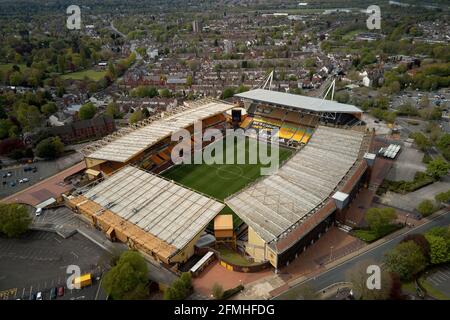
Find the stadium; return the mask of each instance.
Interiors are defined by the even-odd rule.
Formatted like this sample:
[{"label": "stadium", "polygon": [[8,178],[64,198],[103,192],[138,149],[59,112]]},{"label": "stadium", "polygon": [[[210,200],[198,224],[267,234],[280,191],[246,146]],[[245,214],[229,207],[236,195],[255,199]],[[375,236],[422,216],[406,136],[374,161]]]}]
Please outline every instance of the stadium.
[{"label": "stadium", "polygon": [[[76,190],[66,201],[67,205],[104,231],[108,238],[126,243],[170,267],[178,267],[188,262],[194,254],[196,245],[205,234],[214,234],[212,224],[218,215],[233,214],[232,235],[236,250],[244,254],[254,262],[269,263],[277,270],[294,260],[336,222],[344,216],[348,206],[369,177],[374,155],[368,154],[374,133],[367,131],[361,119],[362,111],[354,106],[321,99],[261,89],[257,89],[235,95],[235,104],[213,99],[206,99],[185,103],[182,107],[123,129],[83,149],[90,183]],[[214,146],[218,141],[198,141],[194,131],[195,124],[201,122],[203,131],[213,128],[225,133],[227,129],[243,129],[246,134],[245,146],[253,139],[279,142],[270,146],[272,153],[276,147],[281,167],[275,174],[261,177],[262,163],[250,164],[173,164],[171,152],[179,142],[171,139],[171,135],[184,128],[191,133],[189,148],[197,142],[203,148]],[[225,144],[222,152],[240,152],[241,144]],[[247,160],[249,148],[245,148]]]}]

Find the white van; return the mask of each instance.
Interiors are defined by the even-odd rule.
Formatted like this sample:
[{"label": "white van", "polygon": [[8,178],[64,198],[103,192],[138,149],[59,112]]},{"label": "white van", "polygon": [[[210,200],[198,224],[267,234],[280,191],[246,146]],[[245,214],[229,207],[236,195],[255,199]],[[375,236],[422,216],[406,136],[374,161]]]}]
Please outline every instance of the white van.
[{"label": "white van", "polygon": [[40,216],[42,212],[42,208],[37,208],[36,212],[35,213],[36,216]]}]

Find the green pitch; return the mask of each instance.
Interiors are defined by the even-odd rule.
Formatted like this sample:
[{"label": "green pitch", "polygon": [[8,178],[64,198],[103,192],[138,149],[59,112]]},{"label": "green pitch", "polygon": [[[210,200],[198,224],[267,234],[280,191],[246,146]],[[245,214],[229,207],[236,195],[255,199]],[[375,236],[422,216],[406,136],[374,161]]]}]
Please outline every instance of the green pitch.
[{"label": "green pitch", "polygon": [[[237,192],[253,181],[261,176],[260,171],[261,167],[268,167],[268,165],[254,164],[248,164],[249,144],[247,139],[245,148],[246,160],[246,164],[214,164],[210,165],[206,164],[183,164],[175,166],[164,172],[162,175],[167,178],[200,192],[222,201],[227,197]],[[290,156],[294,151],[290,149],[282,147],[278,147],[280,164]],[[228,148],[234,148],[234,153],[236,158],[238,144],[228,146]],[[225,142],[223,148],[224,152],[228,152]]]}]

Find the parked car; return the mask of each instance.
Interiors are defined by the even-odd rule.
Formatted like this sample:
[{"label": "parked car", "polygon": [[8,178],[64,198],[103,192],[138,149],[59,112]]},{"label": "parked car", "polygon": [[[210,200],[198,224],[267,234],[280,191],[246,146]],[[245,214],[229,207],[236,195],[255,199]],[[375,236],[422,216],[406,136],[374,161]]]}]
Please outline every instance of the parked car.
[{"label": "parked car", "polygon": [[12,176],[12,172],[7,172],[7,177],[11,177]]},{"label": "parked car", "polygon": [[65,287],[62,286],[58,287],[57,292],[58,297],[60,297],[64,295],[64,288]]},{"label": "parked car", "polygon": [[35,167],[33,167],[32,172],[35,173],[39,170],[38,169],[35,165]]},{"label": "parked car", "polygon": [[42,213],[42,208],[37,208],[36,212],[35,213],[36,216],[40,216]]},{"label": "parked car", "polygon": [[37,292],[36,296],[36,300],[43,300],[42,293],[43,292]]},{"label": "parked car", "polygon": [[11,187],[15,187],[16,186],[16,182],[12,181],[10,184]]},{"label": "parked car", "polygon": [[3,178],[7,178],[8,177],[7,173],[4,173],[3,176]]},{"label": "parked car", "polygon": [[29,182],[29,179],[27,178],[22,178],[24,179],[20,179],[19,182],[20,183],[24,183]]},{"label": "parked car", "polygon": [[30,300],[36,300],[36,293],[32,293],[30,297]]},{"label": "parked car", "polygon": [[53,300],[57,298],[57,288],[55,287],[51,289],[50,294],[50,299]]}]

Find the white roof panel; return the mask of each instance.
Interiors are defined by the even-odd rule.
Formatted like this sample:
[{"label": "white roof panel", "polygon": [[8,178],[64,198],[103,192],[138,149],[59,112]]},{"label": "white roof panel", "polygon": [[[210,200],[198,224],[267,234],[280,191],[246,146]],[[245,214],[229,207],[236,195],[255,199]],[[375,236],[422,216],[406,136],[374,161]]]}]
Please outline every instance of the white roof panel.
[{"label": "white roof panel", "polygon": [[276,105],[318,112],[356,113],[362,113],[362,110],[353,105],[338,103],[338,102],[300,95],[268,90],[262,89],[256,89],[234,95],[236,97],[253,100],[259,102],[268,103]]},{"label": "white roof panel", "polygon": [[155,121],[147,125],[132,131],[114,140],[88,155],[89,158],[97,159],[120,162],[125,162],[134,156],[138,154],[164,138],[169,136],[181,129],[186,128],[194,124],[195,122],[203,120],[231,109],[233,105],[228,104],[218,101],[210,101],[199,106],[163,119]]}]

